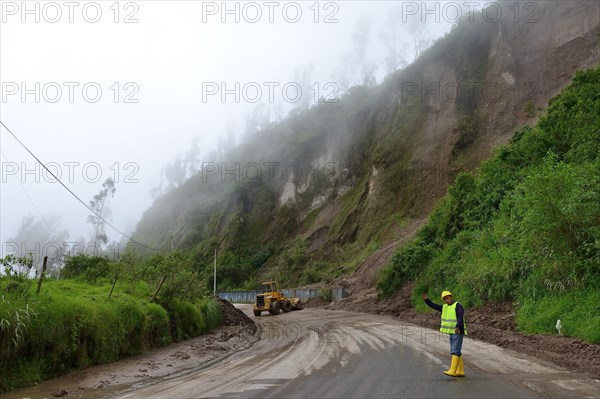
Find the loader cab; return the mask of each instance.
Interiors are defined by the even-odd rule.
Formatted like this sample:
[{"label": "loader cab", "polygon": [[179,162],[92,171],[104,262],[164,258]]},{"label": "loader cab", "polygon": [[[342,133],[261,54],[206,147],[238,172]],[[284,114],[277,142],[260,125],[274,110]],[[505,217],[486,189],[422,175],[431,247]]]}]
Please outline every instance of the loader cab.
[{"label": "loader cab", "polygon": [[277,292],[277,287],[275,282],[265,282],[263,283],[262,284],[262,291],[265,293]]}]

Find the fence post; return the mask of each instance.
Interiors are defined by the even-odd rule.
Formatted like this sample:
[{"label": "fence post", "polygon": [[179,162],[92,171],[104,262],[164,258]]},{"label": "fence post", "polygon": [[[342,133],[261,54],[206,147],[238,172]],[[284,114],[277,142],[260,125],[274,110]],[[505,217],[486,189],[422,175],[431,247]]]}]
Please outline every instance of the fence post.
[{"label": "fence post", "polygon": [[108,299],[110,299],[116,283],[118,277],[118,273],[116,273],[113,281],[111,289],[109,293]]},{"label": "fence post", "polygon": [[47,265],[47,261],[48,257],[46,256],[44,256],[43,261],[43,265],[42,270],[38,283],[36,294],[40,294],[39,293],[41,289],[42,282],[45,277],[46,269]]},{"label": "fence post", "polygon": [[165,275],[163,275],[151,299],[152,302],[155,302],[157,296],[167,276]]}]

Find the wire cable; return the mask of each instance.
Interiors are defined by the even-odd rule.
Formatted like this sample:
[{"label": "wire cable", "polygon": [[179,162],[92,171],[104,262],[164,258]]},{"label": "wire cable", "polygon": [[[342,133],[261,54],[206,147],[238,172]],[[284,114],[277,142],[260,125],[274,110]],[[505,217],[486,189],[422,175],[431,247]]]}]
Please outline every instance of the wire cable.
[{"label": "wire cable", "polygon": [[13,137],[35,160],[80,203],[93,214],[118,233],[123,237],[127,238],[131,242],[145,248],[155,251],[160,252],[164,250],[154,248],[147,245],[141,243],[135,240],[123,232],[92,209],[82,200],[68,187],[56,176],[52,172],[49,168],[46,167],[44,163],[40,161],[40,160],[5,124],[0,120],[0,125],[4,127]]},{"label": "wire cable", "polygon": [[[24,193],[30,202],[31,204],[38,214],[40,218],[48,230],[49,233],[52,233],[52,229],[47,222],[42,214],[29,194],[25,188],[24,184],[20,181],[22,180],[17,179]],[[0,149],[0,153],[7,163],[10,163],[4,152]]]}]

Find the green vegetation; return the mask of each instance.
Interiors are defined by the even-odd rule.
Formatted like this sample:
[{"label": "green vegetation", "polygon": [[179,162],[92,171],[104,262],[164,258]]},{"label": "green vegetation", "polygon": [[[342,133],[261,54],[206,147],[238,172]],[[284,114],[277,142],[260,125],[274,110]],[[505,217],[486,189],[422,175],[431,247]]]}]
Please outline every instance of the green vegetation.
[{"label": "green vegetation", "polygon": [[[70,371],[139,354],[147,350],[200,335],[215,329],[221,323],[221,305],[213,299],[202,299],[201,280],[197,273],[189,270],[181,254],[176,252],[167,255],[159,254],[141,262],[128,253],[121,257],[121,262],[111,262],[102,258],[80,255],[67,258],[61,273],[69,279],[44,281],[40,293],[36,294],[37,282],[27,277],[27,272],[32,265],[31,259],[9,256],[1,260],[5,274],[0,276],[0,392],[35,383]],[[163,274],[167,277],[154,302],[150,301]],[[111,290],[116,275],[115,289]]]},{"label": "green vegetation", "polygon": [[[0,260],[5,270],[0,277],[0,392],[94,364],[111,361],[210,331],[221,323],[221,304],[206,297],[213,284],[213,256],[217,256],[218,289],[255,288],[262,280],[275,279],[282,287],[328,282],[353,271],[383,243],[389,242],[406,222],[431,214],[428,222],[411,241],[399,248],[381,273],[377,286],[381,297],[392,297],[405,283],[414,282],[414,306],[424,309],[418,294],[449,289],[468,307],[487,301],[514,300],[518,306],[517,323],[522,332],[550,333],[560,317],[566,334],[600,344],[600,113],[600,69],[577,73],[572,85],[550,103],[545,113],[532,100],[523,106],[527,118],[539,117],[538,125],[517,131],[509,145],[499,149],[473,173],[458,173],[468,162],[482,159],[473,147],[488,145],[496,131],[487,128],[486,100],[464,95],[449,107],[422,94],[445,78],[481,87],[490,73],[499,30],[512,28],[477,20],[458,22],[451,31],[406,68],[386,77],[380,86],[354,86],[336,102],[322,103],[301,111],[296,110],[215,159],[212,172],[205,169],[162,196],[144,214],[132,237],[154,248],[170,249],[172,237],[178,251],[158,254],[125,252],[117,261],[81,255],[66,258],[58,280],[45,280],[40,295],[28,274],[34,259],[9,257]],[[455,181],[441,201],[435,198],[451,178]],[[113,191],[107,184],[95,200],[96,204]],[[97,229],[102,240],[102,224],[91,218]],[[323,298],[330,300],[330,290],[323,290]]]},{"label": "green vegetation", "polygon": [[550,102],[547,112],[535,127],[526,127],[515,134],[509,146],[498,149],[493,158],[481,165],[475,174],[461,173],[431,215],[429,221],[411,242],[399,248],[379,277],[378,288],[381,296],[389,297],[408,281],[415,281],[414,302],[420,306],[419,294],[426,289],[433,293],[450,288],[466,306],[478,305],[485,301],[515,300],[518,306],[517,323],[522,331],[534,333],[552,333],[557,319],[563,320],[565,334],[600,344],[600,296],[600,153],[600,68],[577,73],[571,85]]}]

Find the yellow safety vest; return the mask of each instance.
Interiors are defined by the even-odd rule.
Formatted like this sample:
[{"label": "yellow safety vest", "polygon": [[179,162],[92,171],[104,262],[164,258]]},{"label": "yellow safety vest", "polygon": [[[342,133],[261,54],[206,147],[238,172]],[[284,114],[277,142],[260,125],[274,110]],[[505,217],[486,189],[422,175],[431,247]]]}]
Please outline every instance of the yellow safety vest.
[{"label": "yellow safety vest", "polygon": [[[448,334],[454,334],[454,330],[457,326],[458,322],[456,312],[456,304],[459,302],[455,302],[450,305],[444,304],[442,308],[441,323],[440,332]],[[464,323],[464,335],[467,335],[466,323]]]}]

